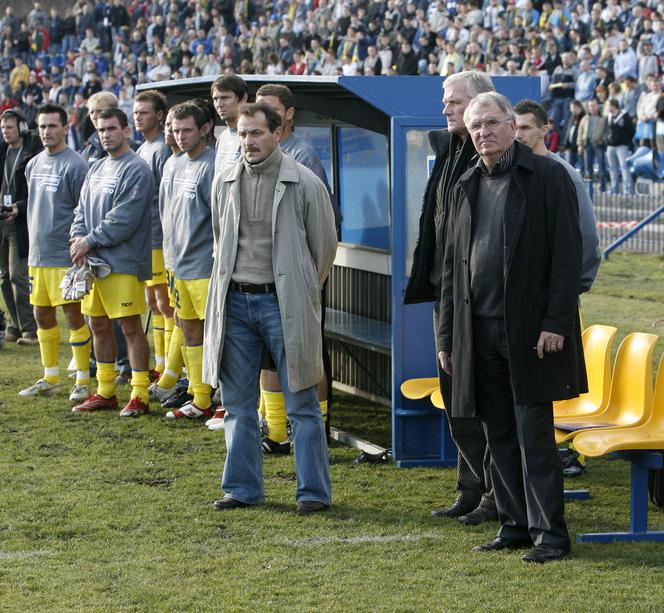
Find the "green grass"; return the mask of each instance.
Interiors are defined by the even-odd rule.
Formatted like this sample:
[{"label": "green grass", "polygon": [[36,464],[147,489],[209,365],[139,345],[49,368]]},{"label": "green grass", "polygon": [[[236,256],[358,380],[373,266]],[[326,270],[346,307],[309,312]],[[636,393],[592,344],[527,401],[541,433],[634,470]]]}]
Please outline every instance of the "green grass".
[{"label": "green grass", "polygon": [[[570,560],[541,567],[523,564],[516,553],[471,554],[472,545],[492,539],[496,526],[470,528],[428,516],[431,509],[453,500],[454,470],[411,469],[353,464],[357,451],[333,444],[330,454],[335,506],[325,514],[301,518],[294,514],[294,478],[292,457],[265,458],[266,504],[254,509],[214,513],[209,504],[219,496],[219,477],[224,454],[223,434],[209,432],[198,424],[166,422],[158,413],[135,420],[122,420],[111,414],[77,416],[70,413],[64,396],[20,402],[15,393],[39,375],[38,349],[11,345],[0,351],[0,534],[0,611],[224,611],[228,610],[439,611],[659,611],[664,601],[664,558],[662,544],[575,545]],[[662,261],[657,257],[616,255],[602,268],[594,291],[583,300],[586,323],[613,323],[624,333],[635,330],[660,331],[664,288]],[[591,462],[587,475],[567,485],[592,489],[592,500],[568,504],[567,515],[571,533],[626,529],[628,525],[629,464],[600,458]],[[334,424],[378,443],[389,443],[389,410],[349,396],[339,394]],[[651,528],[664,529],[664,511],[650,506]]]}]

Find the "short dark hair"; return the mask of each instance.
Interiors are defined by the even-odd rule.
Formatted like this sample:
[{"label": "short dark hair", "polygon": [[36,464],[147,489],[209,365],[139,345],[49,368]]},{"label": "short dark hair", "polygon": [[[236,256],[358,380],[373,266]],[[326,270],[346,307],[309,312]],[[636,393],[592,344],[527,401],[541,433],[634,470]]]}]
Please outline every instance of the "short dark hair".
[{"label": "short dark hair", "polygon": [[165,95],[161,92],[157,90],[145,90],[137,94],[134,99],[134,102],[147,102],[151,103],[155,112],[160,112],[167,113],[167,103]]},{"label": "short dark hair", "polygon": [[541,127],[548,123],[547,115],[541,104],[533,100],[525,99],[516,104],[513,111],[518,115],[533,114],[539,127]]},{"label": "short dark hair", "polygon": [[191,117],[193,118],[198,128],[201,129],[209,120],[206,114],[200,106],[193,101],[189,100],[177,105],[171,109],[173,119],[182,120]]},{"label": "short dark hair", "polygon": [[618,109],[621,109],[620,104],[618,100],[614,98],[613,98],[608,101],[609,106],[612,106]]},{"label": "short dark hair", "polygon": [[295,107],[295,98],[291,91],[287,86],[280,84],[265,84],[258,89],[256,93],[256,97],[263,96],[272,96],[277,98],[285,108],[287,110]]},{"label": "short dark hair", "polygon": [[281,118],[279,114],[271,107],[264,102],[257,102],[242,106],[239,112],[240,116],[254,117],[257,113],[262,112],[265,116],[268,124],[268,128],[271,133],[275,132],[276,129],[282,125]]},{"label": "short dark hair", "polygon": [[126,128],[128,125],[128,120],[127,116],[124,111],[118,108],[107,108],[100,113],[99,119],[108,119],[117,118],[121,128]]},{"label": "short dark hair", "polygon": [[66,112],[64,108],[58,105],[47,103],[40,106],[37,111],[37,116],[44,114],[58,114],[60,118],[62,126],[68,125],[68,117]]},{"label": "short dark hair", "polygon": [[233,92],[240,101],[245,95],[248,96],[249,92],[247,84],[243,79],[236,75],[225,75],[216,79],[211,86],[211,93],[215,90],[225,90]]},{"label": "short dark hair", "polygon": [[199,97],[190,100],[191,103],[197,106],[202,110],[205,115],[205,122],[214,121],[216,116],[213,104],[210,99]]}]

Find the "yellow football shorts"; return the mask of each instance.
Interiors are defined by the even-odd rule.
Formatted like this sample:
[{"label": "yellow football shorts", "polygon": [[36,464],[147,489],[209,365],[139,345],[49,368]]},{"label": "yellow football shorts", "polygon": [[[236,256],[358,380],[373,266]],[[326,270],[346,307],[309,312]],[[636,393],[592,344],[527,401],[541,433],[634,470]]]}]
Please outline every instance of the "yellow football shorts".
[{"label": "yellow football shorts", "polygon": [[100,317],[104,316],[113,319],[143,314],[146,310],[144,283],[134,275],[113,273],[102,279],[95,279],[92,289],[88,295],[83,298],[81,310],[83,314],[94,317]]},{"label": "yellow football shorts", "polygon": [[152,249],[152,279],[145,282],[146,286],[150,287],[163,284],[167,284],[167,280],[163,254],[163,249],[159,248],[160,249]]},{"label": "yellow football shorts", "polygon": [[175,291],[174,293],[175,286],[175,279],[173,271],[167,268],[166,269],[166,274],[168,289],[169,301],[169,305],[174,309],[176,305],[175,300]]},{"label": "yellow football shorts", "polygon": [[64,300],[59,286],[69,267],[35,267],[29,266],[29,278],[30,284],[29,289],[30,293],[29,300],[33,306],[46,307],[54,307],[81,301]]},{"label": "yellow football shorts", "polygon": [[201,320],[205,320],[205,310],[210,280],[209,278],[201,279],[185,280],[175,279],[174,293],[175,297],[175,307],[178,317],[185,320],[191,320],[196,319]]}]

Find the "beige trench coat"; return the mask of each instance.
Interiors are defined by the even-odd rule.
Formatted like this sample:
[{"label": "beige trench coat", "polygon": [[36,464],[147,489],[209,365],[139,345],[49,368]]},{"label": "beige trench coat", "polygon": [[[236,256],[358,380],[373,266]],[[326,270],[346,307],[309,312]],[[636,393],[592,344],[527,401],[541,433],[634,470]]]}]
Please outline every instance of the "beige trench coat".
[{"label": "beige trench coat", "polygon": [[[313,386],[319,382],[323,375],[320,295],[322,286],[330,271],[336,254],[337,240],[333,209],[325,186],[310,170],[298,163],[289,155],[283,154],[276,186],[272,211],[273,269],[281,315],[287,363],[289,389],[294,392]],[[218,383],[219,366],[224,347],[226,297],[234,268],[237,252],[241,206],[240,199],[240,177],[245,168],[241,159],[233,168],[215,178],[212,189],[212,218],[215,246],[214,262],[207,301],[204,342],[203,381],[216,387]]]}]

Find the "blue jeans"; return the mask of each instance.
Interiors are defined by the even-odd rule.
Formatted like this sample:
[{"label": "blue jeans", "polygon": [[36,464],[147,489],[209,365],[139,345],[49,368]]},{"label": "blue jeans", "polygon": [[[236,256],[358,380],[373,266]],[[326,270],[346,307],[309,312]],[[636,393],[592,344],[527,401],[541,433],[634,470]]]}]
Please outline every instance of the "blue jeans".
[{"label": "blue jeans", "polygon": [[224,424],[227,452],[221,484],[226,497],[252,504],[260,503],[264,497],[262,466],[263,454],[257,414],[262,350],[264,346],[269,350],[277,368],[286,403],[286,412],[291,421],[296,473],[296,502],[317,501],[330,505],[331,489],[327,444],[316,385],[297,392],[291,392],[288,387],[287,366],[280,310],[276,293],[248,294],[229,291],[226,302],[226,319],[223,350],[219,372],[222,400],[226,413]]},{"label": "blue jeans", "polygon": [[559,98],[553,98],[549,111],[549,115],[553,117],[556,126],[561,134],[564,132],[568,119],[571,113],[570,104],[573,98],[565,97],[561,97]]},{"label": "blue jeans", "polygon": [[596,160],[598,164],[600,183],[600,190],[605,192],[607,179],[607,175],[605,159],[606,155],[606,146],[590,143],[584,146],[584,169],[586,178],[593,178],[594,163]]},{"label": "blue jeans", "polygon": [[628,145],[619,145],[617,146],[608,146],[606,151],[611,183],[611,193],[616,194],[620,194],[619,185],[622,176],[622,191],[624,195],[629,195],[633,194],[633,184],[631,175],[627,169],[626,160],[630,153]]}]

